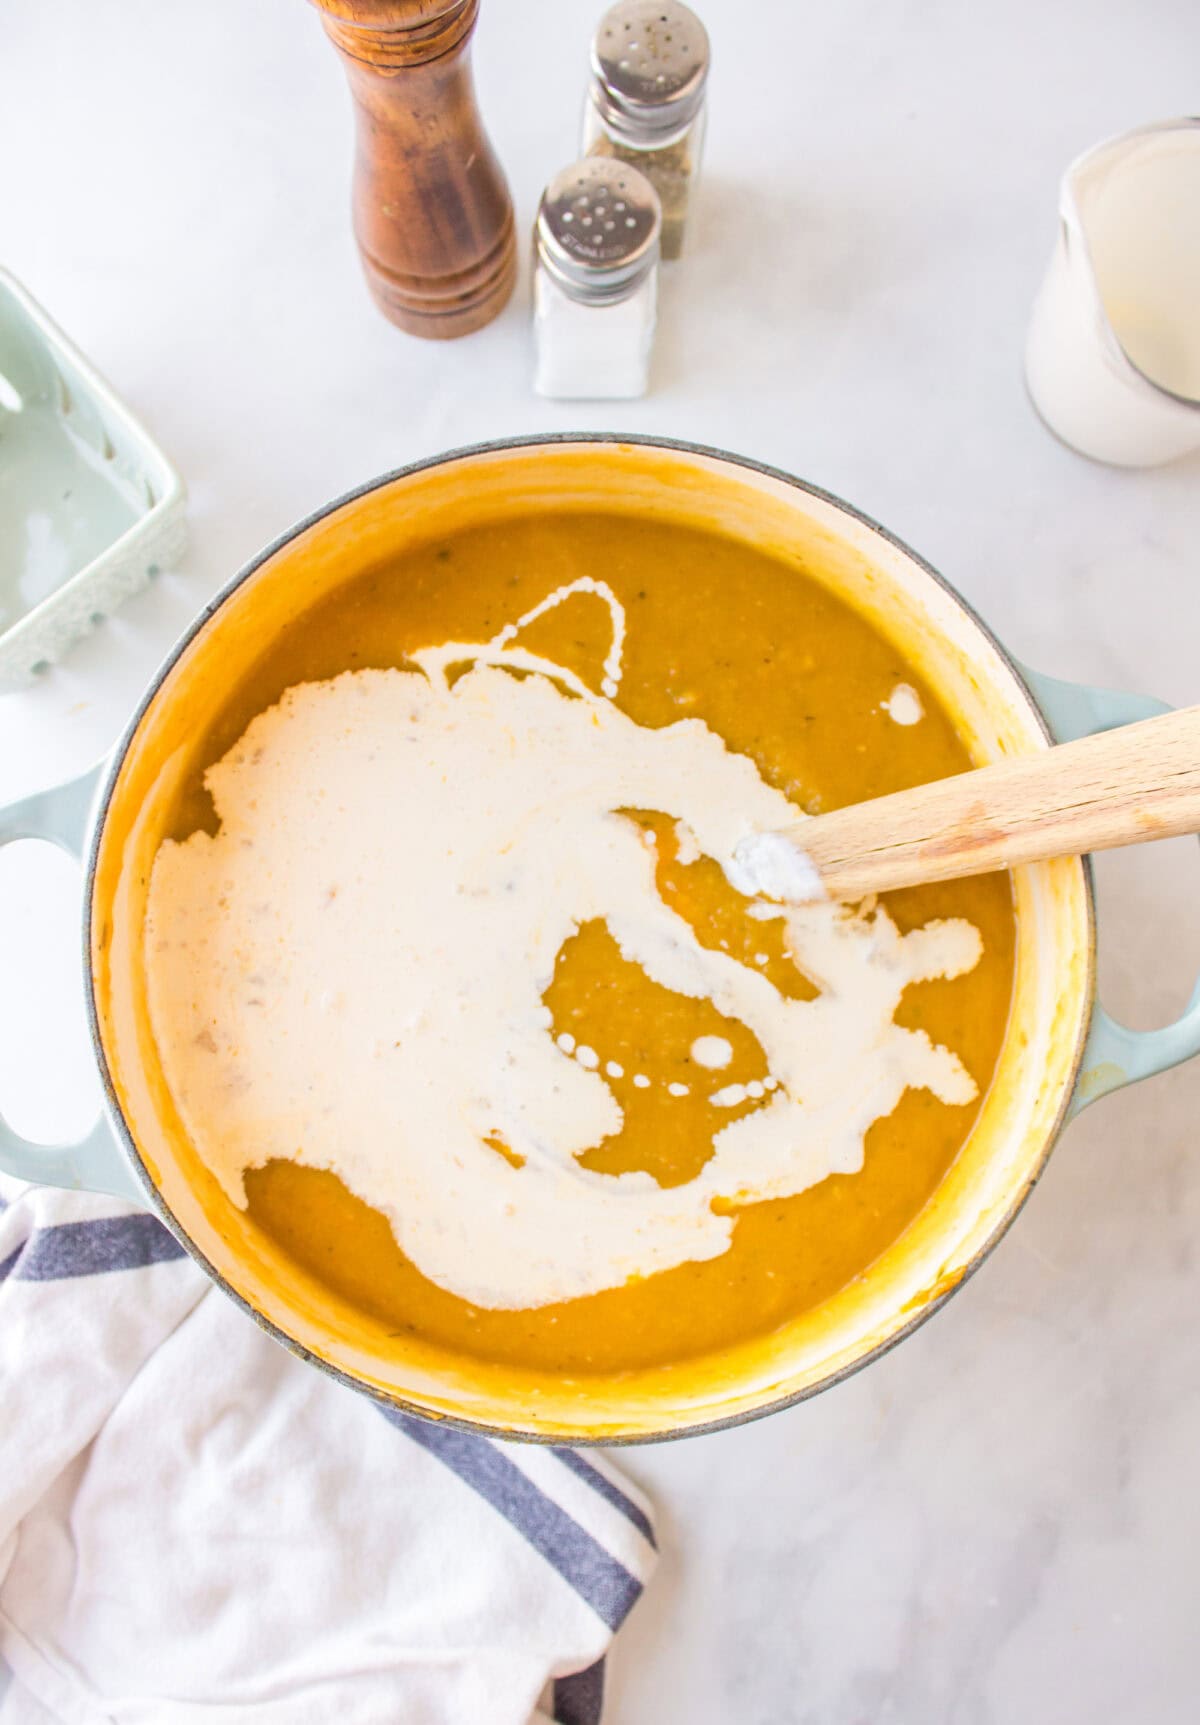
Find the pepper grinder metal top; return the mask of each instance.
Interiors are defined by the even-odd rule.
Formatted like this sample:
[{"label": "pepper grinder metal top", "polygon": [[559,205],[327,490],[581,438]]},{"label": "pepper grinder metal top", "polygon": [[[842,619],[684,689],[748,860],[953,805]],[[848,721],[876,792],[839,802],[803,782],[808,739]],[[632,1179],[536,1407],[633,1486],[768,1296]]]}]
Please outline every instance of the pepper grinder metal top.
[{"label": "pepper grinder metal top", "polygon": [[680,136],[695,119],[703,103],[710,56],[708,35],[698,17],[678,0],[621,0],[601,18],[591,49],[592,98],[609,133],[632,147],[659,147]]}]

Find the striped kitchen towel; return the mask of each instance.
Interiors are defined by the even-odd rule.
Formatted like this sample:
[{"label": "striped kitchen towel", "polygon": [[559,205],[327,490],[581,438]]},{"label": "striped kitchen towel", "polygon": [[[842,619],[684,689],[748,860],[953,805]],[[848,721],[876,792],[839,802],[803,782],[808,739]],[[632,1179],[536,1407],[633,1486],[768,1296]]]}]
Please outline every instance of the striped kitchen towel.
[{"label": "striped kitchen towel", "polygon": [[604,1653],[654,1568],[654,1531],[647,1502],[600,1454],[498,1443],[384,1411],[291,1357],[213,1287],[156,1220],[110,1199],[2,1184],[0,1195],[0,1725],[527,1725],[531,1719],[597,1725],[602,1705]]}]

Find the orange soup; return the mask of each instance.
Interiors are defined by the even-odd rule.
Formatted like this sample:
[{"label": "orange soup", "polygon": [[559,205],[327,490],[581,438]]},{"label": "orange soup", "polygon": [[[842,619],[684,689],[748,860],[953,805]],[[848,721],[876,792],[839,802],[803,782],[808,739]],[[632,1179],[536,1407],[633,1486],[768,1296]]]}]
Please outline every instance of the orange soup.
[{"label": "orange soup", "polygon": [[[815,580],[729,539],[639,518],[580,512],[481,526],[407,553],[297,618],[228,700],[174,813],[170,853],[215,844],[222,825],[204,772],[250,773],[274,788],[269,736],[252,725],[286,695],[295,724],[304,716],[294,694],[352,673],[399,670],[415,685],[444,643],[508,643],[509,659],[491,675],[547,690],[541,711],[577,722],[588,699],[625,745],[692,720],[677,735],[741,758],[763,808],[780,797],[810,815],[964,770],[974,763],[934,695],[886,639]],[[943,1177],[975,1122],[1006,1031],[1014,964],[1015,920],[1009,879],[1002,874],[897,893],[856,911],[855,939],[968,925],[972,961],[898,986],[892,1026],[922,1034],[906,1043],[915,1058],[932,1045],[962,1080],[938,1093],[912,1074],[860,1137],[859,1167],[828,1171],[788,1197],[755,1197],[753,1140],[746,1138],[749,1172],[711,1201],[725,1237],[660,1270],[648,1260],[593,1292],[497,1304],[429,1274],[402,1245],[405,1219],[351,1188],[340,1163],[312,1146],[337,1140],[332,1066],[342,1058],[353,1001],[308,1001],[321,1103],[288,1119],[253,1115],[272,1154],[245,1151],[241,1197],[255,1226],[321,1282],[400,1337],[419,1335],[469,1357],[584,1376],[688,1359],[766,1332],[821,1302],[860,1273],[905,1230]],[[772,1109],[786,1136],[786,1106],[804,1106],[804,1088],[776,1078],[759,1039],[723,996],[683,990],[669,964],[658,972],[615,917],[587,913],[569,929],[541,989],[547,1057],[613,1126],[573,1155],[578,1169],[603,1181],[640,1173],[639,1203],[701,1180],[727,1130]],[[793,1003],[820,1001],[830,982],[798,958],[793,924],[768,906],[753,906],[670,806],[633,802],[611,814],[642,846],[662,914],[686,923],[698,962],[781,1013]],[[230,1089],[249,1082],[235,1066],[257,1031],[232,1033],[215,1000],[190,1000],[182,1103],[199,1110],[209,1047]],[[539,1142],[517,1097],[511,1118],[472,1113],[475,1132],[517,1204],[538,1173]],[[214,944],[205,905],[176,899],[154,934],[168,955],[188,922],[187,977]],[[538,1235],[539,1263],[583,1253],[587,1211],[570,1210],[574,1222]],[[311,923],[351,915],[359,877],[344,870],[322,885]],[[504,1204],[462,1227],[463,1263],[473,1256],[472,1227],[499,1262],[506,1247]],[[274,1010],[263,959],[245,960],[245,1025]],[[384,737],[387,772],[403,772],[402,745],[421,739],[416,712]],[[434,950],[420,980],[433,1003],[452,985]],[[410,1036],[408,1021],[378,1025],[377,1063]],[[382,971],[395,961],[378,916],[365,937]],[[469,897],[477,863],[459,848],[446,866]],[[393,835],[395,894],[406,894],[405,827]],[[249,814],[263,799],[246,794],[242,846],[262,843]],[[445,1148],[403,1141],[414,1168]],[[466,657],[443,665],[446,690],[459,690]],[[462,811],[486,791],[466,774],[459,788]],[[846,1077],[850,1093],[873,1084],[870,1061]],[[487,1001],[464,999],[463,1013],[487,1028]],[[335,685],[343,693],[384,689],[365,677]],[[565,590],[566,601],[513,625]]]}]

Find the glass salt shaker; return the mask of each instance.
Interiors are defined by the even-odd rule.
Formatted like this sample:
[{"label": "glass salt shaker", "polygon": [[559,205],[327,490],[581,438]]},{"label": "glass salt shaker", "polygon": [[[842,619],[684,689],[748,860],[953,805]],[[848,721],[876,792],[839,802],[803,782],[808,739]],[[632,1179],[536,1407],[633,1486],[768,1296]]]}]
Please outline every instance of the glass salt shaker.
[{"label": "glass salt shaker", "polygon": [[703,25],[693,12],[677,0],[622,0],[602,16],[591,47],[591,76],[583,117],[583,148],[585,155],[614,157],[641,170],[653,183],[663,206],[662,257],[668,260],[681,256],[689,212],[699,171],[705,122],[705,88],[709,65],[709,41]]},{"label": "glass salt shaker", "polygon": [[645,394],[655,326],[661,217],[659,198],[647,177],[620,161],[592,157],[555,175],[543,194],[535,229],[534,322],[536,353],[535,390],[544,397],[568,399],[633,398]]}]

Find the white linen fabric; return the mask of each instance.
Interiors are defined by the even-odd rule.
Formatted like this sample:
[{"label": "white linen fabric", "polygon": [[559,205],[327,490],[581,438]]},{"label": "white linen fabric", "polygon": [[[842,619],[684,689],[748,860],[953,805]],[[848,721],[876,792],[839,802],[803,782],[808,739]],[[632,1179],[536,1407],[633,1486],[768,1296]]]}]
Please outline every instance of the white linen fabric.
[{"label": "white linen fabric", "polygon": [[157,1219],[109,1198],[0,1184],[0,1725],[527,1725],[531,1719],[598,1725],[603,1699],[603,1655],[651,1572],[656,1552],[650,1510],[641,1495],[596,1452],[502,1443],[411,1418],[348,1390],[285,1352],[211,1284]]}]

